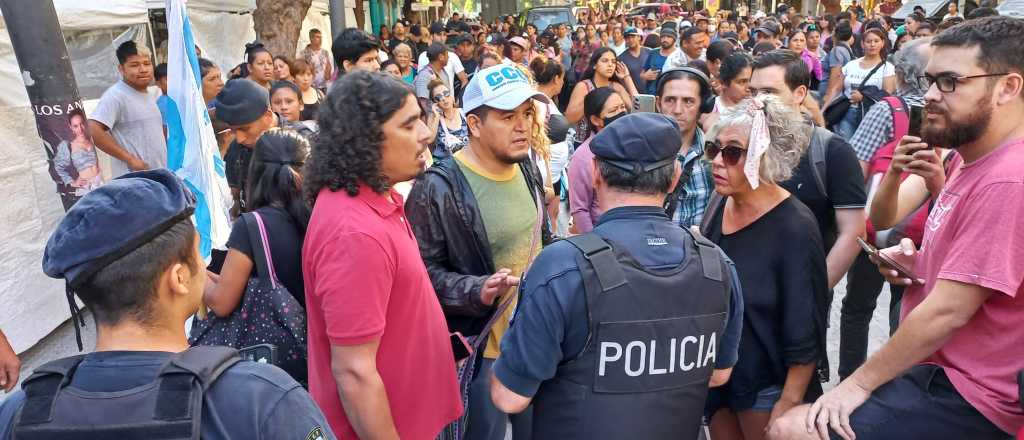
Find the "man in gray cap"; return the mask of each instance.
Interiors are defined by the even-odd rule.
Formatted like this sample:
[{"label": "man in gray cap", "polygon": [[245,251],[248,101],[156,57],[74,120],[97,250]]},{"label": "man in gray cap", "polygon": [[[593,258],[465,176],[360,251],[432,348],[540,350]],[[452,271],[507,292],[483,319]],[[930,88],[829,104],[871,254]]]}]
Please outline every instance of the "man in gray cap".
[{"label": "man in gray cap", "polygon": [[286,373],[275,366],[240,360],[237,350],[225,347],[189,347],[183,328],[186,320],[202,306],[203,289],[207,274],[198,248],[199,239],[191,219],[196,200],[181,180],[167,169],[126,174],[85,195],[67,214],[46,243],[42,265],[47,276],[64,279],[96,318],[96,347],[93,353],[56,360],[39,367],[23,384],[23,390],[6,399],[0,409],[0,438],[59,438],[74,439],[105,438],[256,438],[333,438],[325,419],[306,391]]},{"label": "man in gray cap", "polygon": [[551,244],[538,255],[520,291],[521,302],[516,311],[514,324],[505,336],[491,382],[492,400],[500,410],[516,414],[532,403],[534,440],[609,438],[697,438],[708,388],[725,384],[736,361],[742,325],[742,298],[734,266],[715,245],[670,221],[661,204],[683,173],[676,157],[682,143],[675,120],[654,112],[627,115],[606,127],[592,140],[594,190],[603,213],[594,231]]},{"label": "man in gray cap", "polygon": [[274,127],[286,128],[294,130],[311,141],[314,133],[305,125],[288,121],[271,110],[268,90],[251,80],[243,78],[228,81],[216,98],[215,117],[229,126],[235,137],[224,156],[226,177],[236,203],[242,203],[252,151],[257,139],[267,130]]}]

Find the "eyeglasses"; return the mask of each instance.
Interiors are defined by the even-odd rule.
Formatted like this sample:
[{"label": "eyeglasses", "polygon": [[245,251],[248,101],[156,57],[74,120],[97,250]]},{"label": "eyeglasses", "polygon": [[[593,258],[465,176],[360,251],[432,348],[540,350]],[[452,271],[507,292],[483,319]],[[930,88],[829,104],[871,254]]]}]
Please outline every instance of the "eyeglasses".
[{"label": "eyeglasses", "polygon": [[435,103],[439,102],[444,98],[449,97],[451,96],[451,92],[447,90],[444,91],[433,96],[432,99]]},{"label": "eyeglasses", "polygon": [[722,147],[721,144],[716,141],[707,141],[705,144],[705,157],[709,162],[712,161],[721,153],[723,158],[723,162],[728,166],[734,166],[738,164],[740,160],[746,153],[746,149],[734,146],[728,146]]},{"label": "eyeglasses", "polygon": [[957,83],[966,80],[977,78],[993,77],[1009,75],[1010,71],[1005,73],[1000,73],[976,75],[965,76],[961,76],[950,74],[944,74],[937,76],[926,74],[918,76],[917,80],[920,87],[925,90],[929,90],[933,84],[937,86],[940,92],[947,93],[951,93],[955,92]]}]

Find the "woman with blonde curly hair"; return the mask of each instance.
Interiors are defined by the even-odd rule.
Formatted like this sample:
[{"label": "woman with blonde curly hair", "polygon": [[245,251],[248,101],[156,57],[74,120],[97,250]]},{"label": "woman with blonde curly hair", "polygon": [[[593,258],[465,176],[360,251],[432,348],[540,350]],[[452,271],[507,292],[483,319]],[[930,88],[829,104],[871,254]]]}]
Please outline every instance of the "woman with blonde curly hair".
[{"label": "woman with blonde curly hair", "polygon": [[778,184],[790,178],[809,141],[800,113],[783,104],[773,96],[745,99],[723,116],[707,135],[706,158],[711,161],[716,193],[704,217],[703,234],[722,248],[735,262],[742,286],[745,309],[739,355],[729,382],[709,393],[707,410],[711,420],[712,437],[716,439],[762,439],[769,423],[790,408],[813,399],[821,393],[820,383],[813,378],[817,360],[824,349],[827,276],[822,240],[813,213],[795,197]]}]

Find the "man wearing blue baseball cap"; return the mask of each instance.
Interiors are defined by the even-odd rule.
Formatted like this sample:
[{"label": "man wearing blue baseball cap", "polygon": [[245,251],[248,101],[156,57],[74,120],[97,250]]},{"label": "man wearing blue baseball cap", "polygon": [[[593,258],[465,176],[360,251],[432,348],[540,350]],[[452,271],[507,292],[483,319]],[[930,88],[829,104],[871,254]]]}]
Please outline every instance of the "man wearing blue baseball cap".
[{"label": "man wearing blue baseball cap", "polygon": [[[438,161],[414,185],[406,205],[407,214],[433,285],[442,305],[450,329],[471,338],[477,353],[470,361],[476,373],[469,395],[467,440],[504,439],[508,417],[493,406],[487,383],[491,365],[500,352],[500,341],[507,329],[516,299],[516,285],[532,258],[549,239],[543,184],[536,166],[531,158],[535,117],[535,101],[548,102],[548,98],[536,90],[515,65],[498,65],[480,71],[472,78],[463,96],[464,110],[469,131],[469,145],[452,156]],[[514,432],[525,422],[528,417],[513,420]]]},{"label": "man wearing blue baseball cap", "polygon": [[[41,266],[48,276],[62,278],[92,313],[97,329],[95,352],[52,361],[39,367],[23,384],[23,391],[10,396],[0,407],[0,439],[189,438],[334,438],[321,412],[306,391],[286,373],[275,366],[240,360],[237,350],[226,347],[189,347],[183,328],[186,320],[202,306],[203,288],[207,273],[198,249],[198,236],[191,219],[197,201],[181,180],[166,168],[126,174],[89,193],[69,210],[47,242]],[[77,307],[72,305],[74,321],[78,321]]]},{"label": "man wearing blue baseball cap", "polygon": [[491,391],[495,405],[506,413],[518,413],[533,403],[533,439],[697,439],[708,387],[725,384],[736,361],[742,325],[742,297],[734,267],[717,246],[671,221],[661,205],[682,174],[682,167],[676,157],[682,144],[675,120],[657,113],[635,113],[616,120],[595,136],[590,145],[593,155],[593,186],[603,214],[593,231],[551,244],[537,257],[522,288],[515,323],[502,342],[502,354],[494,364]]},{"label": "man wearing blue baseball cap", "polygon": [[657,74],[652,74],[644,75],[644,66],[649,56],[650,50],[642,45],[642,37],[640,32],[634,27],[627,27],[623,33],[625,38],[626,50],[618,55],[618,59],[626,65],[637,91],[646,91],[648,78],[655,78]]}]

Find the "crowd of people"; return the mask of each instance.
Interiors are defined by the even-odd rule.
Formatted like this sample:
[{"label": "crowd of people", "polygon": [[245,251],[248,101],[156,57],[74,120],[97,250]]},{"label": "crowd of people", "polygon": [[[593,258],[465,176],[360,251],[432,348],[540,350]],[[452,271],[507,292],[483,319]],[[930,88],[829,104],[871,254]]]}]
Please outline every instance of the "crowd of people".
[{"label": "crowd of people", "polygon": [[[201,58],[202,93],[214,124],[234,202],[231,237],[204,269],[190,219],[196,203],[189,188],[165,169],[180,163],[166,101],[166,65],[154,65],[146,48],[127,41],[116,49],[122,79],[104,94],[96,111],[70,120],[77,137],[63,161],[76,161],[75,145],[91,143],[111,156],[114,180],[103,185],[78,177],[91,190],[63,219],[45,247],[43,270],[66,280],[98,324],[96,352],[42,366],[0,408],[0,438],[45,438],[48,433],[158,433],[182,429],[205,438],[524,439],[696,438],[703,425],[712,439],[1004,439],[1024,430],[1024,413],[1016,381],[1024,360],[1016,348],[1024,338],[1024,234],[1017,219],[1024,211],[1024,54],[1018,46],[1024,23],[981,6],[964,19],[954,6],[937,22],[916,11],[896,27],[892,0],[868,14],[856,2],[836,16],[805,17],[784,3],[773,13],[683,11],[669,7],[642,17],[584,8],[575,29],[563,22],[541,29],[508,16],[484,24],[458,15],[426,25],[401,20],[372,34],[350,27],[336,36],[328,52],[315,28],[297,59],[254,42],[224,83],[221,68]],[[889,341],[869,357],[868,326],[885,284],[890,290]],[[14,388],[19,364],[0,332],[0,387]],[[224,345],[250,353],[268,344],[272,366],[243,361]],[[828,364],[828,326],[840,326],[838,366]],[[829,322],[834,290],[846,279],[839,322]],[[182,409],[171,400],[202,399],[201,411]],[[156,407],[115,399],[130,390]],[[87,399],[116,402],[75,412]],[[191,318],[190,336],[179,330]]]}]

